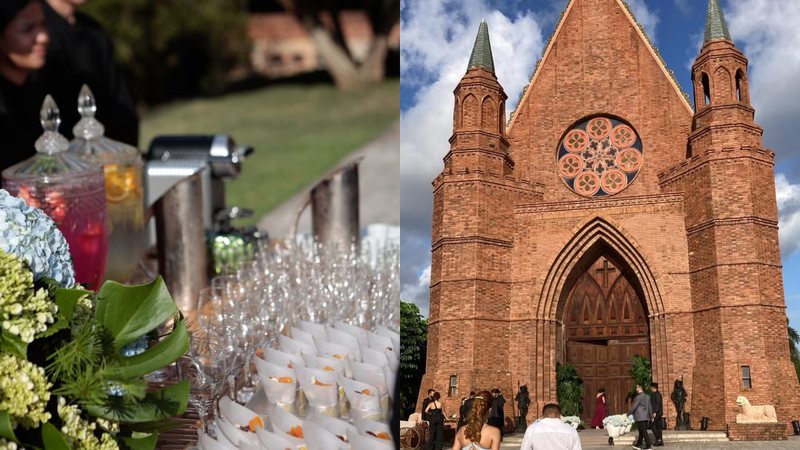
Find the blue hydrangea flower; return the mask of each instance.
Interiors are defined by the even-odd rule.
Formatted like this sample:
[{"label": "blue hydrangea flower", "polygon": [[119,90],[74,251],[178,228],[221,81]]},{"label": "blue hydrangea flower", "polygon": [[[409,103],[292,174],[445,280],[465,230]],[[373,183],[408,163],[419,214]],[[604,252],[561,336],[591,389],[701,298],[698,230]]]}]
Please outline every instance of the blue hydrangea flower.
[{"label": "blue hydrangea flower", "polygon": [[122,347],[121,352],[122,356],[128,357],[135,356],[144,352],[148,347],[148,340],[146,335],[145,335],[127,345]]},{"label": "blue hydrangea flower", "polygon": [[75,286],[75,274],[68,245],[63,235],[52,220],[42,210],[28,206],[22,199],[10,195],[6,190],[0,189],[0,250],[14,254],[25,262],[33,273],[35,281],[45,277],[52,278],[65,287],[71,288]]}]

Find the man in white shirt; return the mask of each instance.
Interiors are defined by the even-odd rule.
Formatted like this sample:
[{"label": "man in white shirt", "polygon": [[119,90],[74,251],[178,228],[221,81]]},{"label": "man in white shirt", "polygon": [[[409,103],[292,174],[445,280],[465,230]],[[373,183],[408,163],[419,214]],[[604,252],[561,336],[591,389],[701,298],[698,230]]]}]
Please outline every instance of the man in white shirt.
[{"label": "man in white shirt", "polygon": [[524,436],[520,450],[582,450],[580,438],[576,430],[561,420],[561,411],[559,405],[550,403],[544,406],[542,413],[543,418],[535,422],[528,427]]}]

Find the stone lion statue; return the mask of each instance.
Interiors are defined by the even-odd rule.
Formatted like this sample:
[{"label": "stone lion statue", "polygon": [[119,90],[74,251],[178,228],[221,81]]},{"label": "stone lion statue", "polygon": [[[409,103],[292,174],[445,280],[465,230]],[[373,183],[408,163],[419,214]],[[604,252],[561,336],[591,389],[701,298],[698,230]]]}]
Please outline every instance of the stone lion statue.
[{"label": "stone lion statue", "polygon": [[743,396],[738,396],[736,402],[738,406],[740,406],[742,412],[736,416],[736,423],[776,423],[778,422],[774,406],[770,405],[751,405],[747,398]]}]

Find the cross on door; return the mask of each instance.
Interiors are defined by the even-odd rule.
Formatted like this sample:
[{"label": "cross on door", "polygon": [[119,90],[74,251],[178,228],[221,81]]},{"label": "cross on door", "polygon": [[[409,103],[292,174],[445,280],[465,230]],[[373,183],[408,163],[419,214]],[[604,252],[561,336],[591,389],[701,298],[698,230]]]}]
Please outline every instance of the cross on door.
[{"label": "cross on door", "polygon": [[610,272],[613,272],[617,270],[612,266],[610,268],[609,265],[608,260],[604,259],[603,260],[603,268],[597,269],[597,272],[601,273],[603,276],[603,286],[604,288],[608,287],[608,276]]}]

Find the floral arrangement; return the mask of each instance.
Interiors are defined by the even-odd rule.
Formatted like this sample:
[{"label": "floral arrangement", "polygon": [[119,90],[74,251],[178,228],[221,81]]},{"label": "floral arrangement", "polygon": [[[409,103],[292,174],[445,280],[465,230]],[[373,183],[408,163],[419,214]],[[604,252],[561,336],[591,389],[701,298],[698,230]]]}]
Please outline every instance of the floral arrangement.
[{"label": "floral arrangement", "polygon": [[605,427],[611,426],[620,427],[626,427],[629,425],[633,424],[633,420],[629,416],[622,414],[618,415],[614,415],[608,416],[602,420]]},{"label": "floral arrangement", "polygon": [[562,415],[561,420],[576,429],[581,425],[581,419],[577,416],[563,416]]},{"label": "floral arrangement", "polygon": [[[148,285],[126,286],[107,281],[96,293],[76,287],[73,267],[66,241],[52,220],[41,211],[0,189],[0,449],[37,448],[46,450],[77,449],[153,449],[166,419],[183,413],[188,402],[189,385],[185,381],[162,389],[150,390],[144,376],[173,362],[187,351],[189,340],[186,326],[160,277]],[[171,332],[159,338],[154,330],[171,320]]]}]

